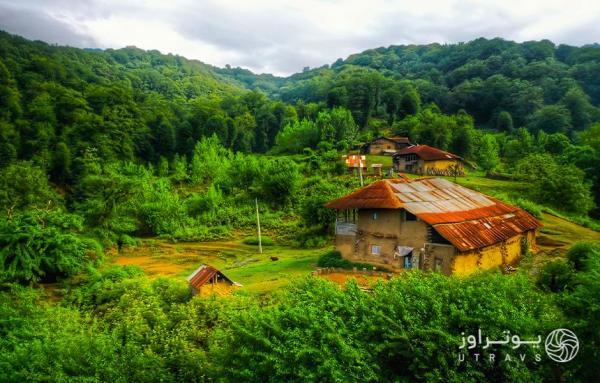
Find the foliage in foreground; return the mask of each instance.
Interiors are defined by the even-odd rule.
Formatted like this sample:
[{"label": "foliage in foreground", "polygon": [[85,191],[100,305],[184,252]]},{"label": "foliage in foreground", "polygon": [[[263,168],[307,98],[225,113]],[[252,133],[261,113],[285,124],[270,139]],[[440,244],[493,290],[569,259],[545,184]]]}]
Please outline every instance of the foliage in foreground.
[{"label": "foliage in foreground", "polygon": [[[365,292],[352,282],[342,289],[332,283],[316,278],[309,278],[288,288],[267,302],[239,295],[223,299],[192,298],[184,282],[167,279],[150,280],[134,267],[116,267],[88,274],[78,286],[74,286],[60,305],[47,305],[37,290],[6,284],[0,294],[0,380],[9,382],[108,381],[162,382],[251,381],[322,381],[335,382],[358,381],[428,381],[481,382],[523,381],[534,382],[561,380],[588,382],[598,373],[596,365],[600,306],[599,261],[588,252],[582,259],[584,269],[574,273],[574,287],[555,294],[539,291],[526,274],[506,275],[487,273],[461,279],[411,271],[392,281],[375,285],[372,292]],[[520,350],[525,356],[525,362],[517,356],[510,361],[502,361],[513,349],[500,347],[480,350],[484,362],[476,363],[471,355],[459,364],[458,355],[462,334],[475,334],[480,327],[490,338],[501,339],[505,330],[529,339],[563,326],[576,332],[581,342],[581,352],[573,362],[559,366],[547,359],[542,350]],[[496,364],[485,361],[491,352],[496,353]],[[534,353],[542,353],[540,362],[535,362]]]}]

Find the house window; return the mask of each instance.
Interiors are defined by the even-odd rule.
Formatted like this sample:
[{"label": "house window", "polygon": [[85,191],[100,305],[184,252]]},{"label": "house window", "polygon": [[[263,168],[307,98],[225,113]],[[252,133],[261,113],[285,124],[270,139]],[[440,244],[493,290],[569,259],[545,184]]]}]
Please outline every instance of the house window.
[{"label": "house window", "polygon": [[442,271],[443,261],[441,258],[437,258],[437,256],[434,260],[434,271],[437,272],[441,273]]},{"label": "house window", "polygon": [[371,248],[371,254],[376,255],[380,255],[381,253],[381,247],[378,245],[372,245]]},{"label": "house window", "polygon": [[378,214],[379,213],[375,212],[373,214],[373,220],[377,220],[378,218]]}]

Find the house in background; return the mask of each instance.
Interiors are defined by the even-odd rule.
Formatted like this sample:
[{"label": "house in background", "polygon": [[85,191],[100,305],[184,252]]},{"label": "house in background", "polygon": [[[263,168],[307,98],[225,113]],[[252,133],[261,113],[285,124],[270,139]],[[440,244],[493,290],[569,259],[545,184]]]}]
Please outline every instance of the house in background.
[{"label": "house in background", "polygon": [[234,286],[242,286],[235,282],[234,282],[223,274],[223,273],[211,266],[203,264],[190,275],[187,279],[191,291],[193,295],[202,295],[202,296],[214,294],[221,295],[225,295],[230,294]]},{"label": "house in background", "polygon": [[385,137],[381,136],[369,142],[364,144],[361,148],[361,152],[364,154],[381,155],[391,155],[395,153],[404,148],[408,147],[412,145],[408,137],[395,136],[393,137]]},{"label": "house in background", "polygon": [[446,274],[468,274],[478,270],[510,265],[516,262],[527,248],[535,242],[536,231],[541,225],[536,219],[522,209],[499,201],[493,198],[443,179],[438,178],[404,179],[380,180],[338,199],[329,202],[326,207],[337,210],[335,247],[346,259],[357,262],[364,262],[396,271],[413,268],[436,271]]},{"label": "house in background", "polygon": [[365,156],[363,155],[349,154],[351,155],[346,155],[342,156],[342,160],[346,163],[348,171],[352,174],[356,169],[357,173],[361,167],[364,174],[366,174],[367,168],[367,161]]},{"label": "house in background", "polygon": [[414,145],[405,148],[393,155],[393,159],[394,169],[398,172],[402,172],[428,175],[447,176],[464,175],[464,163],[461,157],[451,153],[426,145]]}]

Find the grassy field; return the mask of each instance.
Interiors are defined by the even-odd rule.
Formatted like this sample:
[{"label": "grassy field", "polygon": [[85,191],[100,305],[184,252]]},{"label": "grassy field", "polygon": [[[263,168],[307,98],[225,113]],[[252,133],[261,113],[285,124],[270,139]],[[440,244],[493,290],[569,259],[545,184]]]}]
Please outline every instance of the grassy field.
[{"label": "grassy field", "polygon": [[[262,255],[258,251],[258,247],[244,244],[241,238],[234,240],[202,242],[180,243],[175,244],[160,240],[143,240],[140,246],[124,248],[120,254],[111,253],[111,262],[122,265],[136,265],[140,267],[151,277],[162,276],[170,276],[178,278],[185,278],[202,264],[210,264],[223,272],[231,279],[243,285],[244,290],[259,294],[272,291],[297,278],[304,277],[314,270],[319,256],[329,248],[311,249],[297,249],[277,245],[264,247]],[[277,261],[270,258],[276,257]]]},{"label": "grassy field", "polygon": [[[112,252],[110,262],[122,265],[131,264],[139,266],[151,277],[168,276],[183,279],[202,264],[209,264],[221,270],[233,280],[243,285],[243,290],[256,294],[263,294],[273,291],[295,279],[304,277],[316,268],[318,257],[333,246],[314,249],[298,249],[280,245],[263,247],[263,254],[259,254],[257,246],[244,244],[241,235],[239,238],[222,241],[183,243],[171,243],[161,240],[149,239],[143,240],[139,246],[126,248],[119,253]],[[534,272],[544,263],[556,257],[562,256],[573,243],[581,240],[600,241],[600,233],[583,227],[556,216],[544,213],[541,221],[544,225],[538,236],[536,254],[526,259],[521,266]],[[527,184],[520,182],[489,179],[478,173],[474,173],[467,176],[457,178],[457,183],[490,195],[507,195],[518,196],[527,191]],[[333,280],[337,282],[347,280],[345,276],[336,276]],[[276,257],[277,261],[270,258]]]}]

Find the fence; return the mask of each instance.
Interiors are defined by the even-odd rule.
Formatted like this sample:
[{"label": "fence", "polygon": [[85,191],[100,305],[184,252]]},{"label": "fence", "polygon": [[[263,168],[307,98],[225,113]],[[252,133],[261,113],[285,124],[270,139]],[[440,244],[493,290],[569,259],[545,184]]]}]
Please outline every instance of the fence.
[{"label": "fence", "polygon": [[325,275],[333,273],[340,273],[364,275],[375,276],[379,276],[386,279],[391,279],[394,274],[389,272],[364,268],[360,269],[355,267],[351,269],[347,269],[336,267],[327,267],[323,268],[319,268],[312,272],[312,275]]}]

